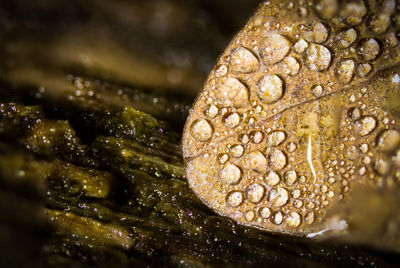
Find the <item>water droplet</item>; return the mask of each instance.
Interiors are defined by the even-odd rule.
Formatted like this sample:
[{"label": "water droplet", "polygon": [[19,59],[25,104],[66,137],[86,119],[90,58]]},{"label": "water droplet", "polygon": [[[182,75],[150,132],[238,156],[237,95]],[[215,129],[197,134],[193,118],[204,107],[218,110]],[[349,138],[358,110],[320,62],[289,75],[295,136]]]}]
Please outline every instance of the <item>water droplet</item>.
[{"label": "water droplet", "polygon": [[253,143],[260,144],[263,139],[264,136],[262,132],[258,131],[253,131],[250,135],[250,136],[252,139]]},{"label": "water droplet", "polygon": [[302,192],[298,189],[294,189],[292,192],[292,197],[297,199],[298,198],[300,197],[301,193]]},{"label": "water droplet", "polygon": [[229,160],[229,158],[228,154],[224,153],[225,154],[220,154],[218,157],[218,159],[219,163],[224,164]]},{"label": "water droplet", "polygon": [[288,75],[293,76],[297,75],[300,69],[300,65],[299,62],[293,57],[289,56],[284,58],[283,62],[285,66],[285,70]]},{"label": "water droplet", "polygon": [[313,223],[314,223],[315,219],[315,215],[313,211],[311,211],[307,213],[304,219],[305,223],[309,224],[309,225]]},{"label": "water droplet", "polygon": [[205,113],[206,117],[210,118],[211,119],[213,118],[218,114],[219,110],[215,105],[210,105],[206,111]]},{"label": "water droplet", "polygon": [[363,77],[367,76],[371,71],[372,70],[372,66],[368,63],[365,63],[358,65],[357,72],[358,76]]},{"label": "water droplet", "polygon": [[243,134],[239,136],[239,141],[240,141],[245,144],[247,144],[249,142],[249,138],[247,134]]},{"label": "water droplet", "polygon": [[273,171],[271,171],[267,173],[265,177],[265,181],[268,185],[273,186],[277,185],[280,181],[280,175]]},{"label": "water droplet", "polygon": [[275,208],[276,207],[280,207],[284,205],[288,202],[289,196],[288,192],[287,190],[283,188],[278,186],[278,187],[271,190],[269,194],[269,200]]},{"label": "water droplet", "polygon": [[360,118],[362,114],[361,115],[361,111],[360,109],[356,107],[353,107],[348,110],[348,115],[352,120],[356,120]]},{"label": "water droplet", "polygon": [[400,167],[400,150],[399,150],[397,151],[396,152],[394,156],[393,155],[393,160],[394,164],[398,167]]},{"label": "water droplet", "polygon": [[235,184],[239,183],[239,182],[242,177],[242,172],[240,168],[233,164],[230,163],[226,164],[220,172],[220,177],[225,184]]},{"label": "water droplet", "polygon": [[286,215],[286,221],[289,226],[294,227],[298,227],[300,225],[301,221],[301,216],[296,212],[291,212]]},{"label": "water droplet", "polygon": [[243,107],[247,105],[249,101],[249,94],[248,90],[244,84],[237,79],[228,77],[230,78],[220,78],[219,80],[220,82],[215,93],[217,98],[217,101],[221,102],[223,106],[228,106]]},{"label": "water droplet", "polygon": [[203,142],[207,141],[211,139],[213,134],[213,129],[209,122],[208,122],[204,119],[197,119],[191,124],[190,128],[190,132],[193,137],[197,140],[201,142]]},{"label": "water droplet", "polygon": [[257,95],[260,99],[263,102],[269,104],[275,102],[281,98],[283,94],[283,82],[281,78],[280,78],[276,75],[271,75],[267,74],[262,77],[261,78],[257,83],[256,88],[257,86]]},{"label": "water droplet", "polygon": [[251,211],[247,211],[245,215],[245,219],[249,222],[253,221],[255,217],[255,213],[254,212],[250,210]]},{"label": "water droplet", "polygon": [[357,32],[352,28],[351,28],[347,30],[340,33],[339,33],[338,37],[338,41],[337,43],[340,48],[345,49],[343,48],[347,48],[350,46],[356,41],[357,37]]},{"label": "water droplet", "polygon": [[267,160],[263,153],[257,150],[246,155],[243,160],[243,167],[247,169],[251,169],[254,170],[258,172],[265,172],[267,169]]},{"label": "water droplet", "polygon": [[251,202],[255,204],[260,202],[264,196],[265,192],[265,190],[263,186],[259,184],[255,183],[247,187],[247,191],[246,189],[247,195],[247,199]]},{"label": "water droplet", "polygon": [[386,32],[391,23],[391,21],[390,16],[380,13],[382,14],[377,14],[372,16],[369,22],[369,27],[372,32],[379,35],[380,34],[382,34]]},{"label": "water droplet", "polygon": [[304,53],[305,49],[308,47],[308,43],[303,39],[301,39],[297,41],[293,47],[293,49],[294,49],[296,53],[300,54]]},{"label": "water droplet", "polygon": [[223,64],[219,64],[221,65],[217,65],[215,69],[215,76],[220,77],[224,76],[228,73],[228,69],[227,65]]},{"label": "water droplet", "polygon": [[346,84],[350,82],[353,76],[355,68],[355,64],[353,60],[349,59],[345,60],[344,60],[338,64],[336,72],[337,75],[339,80],[343,83]]},{"label": "water droplet", "polygon": [[277,149],[273,150],[272,151],[269,155],[269,166],[274,170],[279,170],[283,169],[286,165],[287,161],[286,155],[280,150],[275,150]]},{"label": "water droplet", "polygon": [[230,152],[232,157],[237,158],[242,156],[244,152],[244,149],[242,145],[235,145],[230,148]]},{"label": "water droplet", "polygon": [[294,152],[297,148],[297,144],[293,142],[289,142],[291,143],[288,143],[286,147],[289,153],[290,153]]},{"label": "water droplet", "polygon": [[313,96],[318,97],[322,95],[323,91],[323,87],[320,85],[315,85],[311,87],[311,92]]},{"label": "water droplet", "polygon": [[374,168],[378,174],[383,175],[385,175],[389,173],[391,167],[389,162],[383,159],[380,159],[376,161],[374,165]]},{"label": "water droplet", "polygon": [[359,48],[359,53],[363,58],[363,59],[368,61],[373,60],[377,57],[380,51],[380,47],[378,42],[373,38],[363,42]]},{"label": "water droplet", "polygon": [[240,121],[240,117],[238,113],[230,113],[225,116],[223,120],[225,126],[230,128],[234,128],[239,125]]},{"label": "water droplet", "polygon": [[272,131],[268,136],[268,144],[272,146],[278,146],[284,142],[286,138],[286,136],[285,132],[281,131]]},{"label": "water droplet", "polygon": [[304,59],[306,64],[311,70],[318,71],[323,71],[327,69],[328,68],[331,61],[331,54],[329,50],[325,47],[324,46],[315,44],[311,44],[307,49],[304,55],[305,55]]},{"label": "water droplet", "polygon": [[274,223],[278,225],[282,223],[283,219],[283,216],[281,212],[277,212],[274,216]]},{"label": "water droplet", "polygon": [[243,201],[243,194],[241,192],[237,191],[234,191],[227,194],[227,200],[226,198],[227,205],[231,206],[232,207],[236,207],[240,206]]},{"label": "water droplet", "polygon": [[230,59],[230,64],[232,69],[239,72],[246,73],[250,73],[256,71],[260,68],[260,65],[259,61],[255,55],[248,49],[243,47],[239,47],[235,49],[231,52]]},{"label": "water droplet", "polygon": [[259,209],[259,214],[262,219],[267,219],[271,214],[271,213],[270,209],[266,207],[263,207]]},{"label": "water droplet", "polygon": [[297,178],[297,172],[293,170],[289,170],[291,171],[286,171],[284,177],[285,183],[287,186],[291,186],[296,182]]},{"label": "water droplet", "polygon": [[318,14],[321,18],[328,19],[332,18],[338,11],[339,7],[337,0],[320,0],[316,3],[315,8]]},{"label": "water droplet", "polygon": [[391,129],[392,130],[386,130],[382,132],[379,136],[377,140],[377,146],[379,150],[386,151],[393,151],[399,147],[400,145],[400,131]]},{"label": "water droplet", "polygon": [[357,1],[355,2],[345,2],[341,9],[339,13],[339,15],[343,17],[345,22],[350,25],[357,25],[361,23],[362,21],[363,15],[364,17],[367,11],[365,5],[363,1]]},{"label": "water droplet", "polygon": [[267,65],[276,63],[282,60],[288,53],[290,49],[290,44],[288,40],[280,34],[272,33],[267,36],[261,46],[261,50],[260,53],[263,60]]},{"label": "water droplet", "polygon": [[304,36],[307,41],[315,43],[321,43],[325,42],[328,36],[328,31],[324,24],[317,22],[318,23],[314,23],[311,27],[311,30],[304,33]]},{"label": "water droplet", "polygon": [[369,145],[366,143],[364,143],[360,145],[360,151],[363,153],[367,153],[369,149]]},{"label": "water droplet", "polygon": [[375,129],[376,125],[376,120],[374,117],[370,116],[364,116],[362,117],[356,121],[356,127],[360,136],[365,136],[369,134]]}]

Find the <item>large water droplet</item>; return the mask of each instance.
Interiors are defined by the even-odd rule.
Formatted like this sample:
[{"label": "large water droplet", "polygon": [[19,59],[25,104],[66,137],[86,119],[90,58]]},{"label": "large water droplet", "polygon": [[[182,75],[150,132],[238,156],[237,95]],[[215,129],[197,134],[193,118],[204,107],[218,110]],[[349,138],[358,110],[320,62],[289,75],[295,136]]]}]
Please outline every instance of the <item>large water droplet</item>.
[{"label": "large water droplet", "polygon": [[277,185],[280,181],[280,175],[273,171],[269,171],[271,172],[267,172],[269,173],[265,175],[265,182],[269,185],[273,186]]},{"label": "large water droplet", "polygon": [[327,69],[328,68],[331,61],[331,54],[329,50],[325,47],[321,45],[311,44],[306,51],[304,55],[304,59],[306,64],[311,70],[318,71],[323,71]]},{"label": "large water droplet", "polygon": [[267,65],[276,63],[282,60],[288,53],[290,49],[290,44],[288,40],[286,38],[279,34],[275,33],[270,33],[265,39],[260,48],[260,53],[263,60]]},{"label": "large water droplet", "polygon": [[225,184],[238,184],[242,176],[242,172],[240,168],[233,164],[230,163],[226,164],[220,172],[220,177]]},{"label": "large water droplet", "polygon": [[380,47],[378,42],[373,38],[363,42],[359,48],[359,53],[363,58],[363,59],[368,61],[373,60],[377,57],[380,51]]},{"label": "large water droplet", "polygon": [[346,84],[350,82],[353,77],[355,68],[355,64],[353,60],[349,59],[345,60],[344,60],[338,64],[336,72],[338,78],[342,83]]},{"label": "large water droplet", "polygon": [[283,94],[283,82],[281,78],[280,78],[276,75],[271,75],[267,74],[269,75],[264,75],[257,83],[256,88],[257,86],[257,91],[256,93],[262,102],[270,104],[271,103],[275,102],[281,98]]},{"label": "large water droplet", "polygon": [[375,128],[377,123],[375,118],[371,116],[364,116],[362,117],[356,121],[356,127],[360,136],[365,136],[371,133]]},{"label": "large water droplet", "polygon": [[300,69],[300,65],[298,61],[293,57],[289,56],[284,58],[283,62],[285,66],[285,71],[288,75],[293,76],[297,75]]},{"label": "large water droplet", "polygon": [[400,146],[400,131],[391,129],[393,130],[386,130],[382,132],[379,136],[377,140],[377,148],[383,151],[392,151],[396,149]]},{"label": "large water droplet", "polygon": [[230,64],[232,69],[239,72],[246,73],[250,73],[256,71],[260,68],[260,64],[258,59],[257,58],[251,51],[246,48],[242,47],[237,47],[239,48],[234,49],[231,54],[230,57]]},{"label": "large water droplet", "polygon": [[291,227],[298,227],[300,225],[301,221],[301,216],[296,212],[291,212],[286,215],[286,223]]},{"label": "large water droplet", "polygon": [[256,171],[259,172],[265,172],[267,169],[267,160],[263,153],[257,150],[252,152],[251,152],[244,157],[243,162],[243,167],[247,169],[251,169]]},{"label": "large water droplet", "polygon": [[328,36],[328,31],[324,24],[317,22],[318,23],[314,23],[311,27],[311,30],[304,33],[304,36],[307,41],[314,43],[321,43],[325,42]]},{"label": "large water droplet", "polygon": [[190,128],[190,132],[193,137],[197,140],[201,142],[203,142],[207,141],[211,139],[213,134],[213,129],[210,123],[208,122],[204,119],[197,119],[191,124]]},{"label": "large water droplet", "polygon": [[227,204],[228,205],[232,207],[236,207],[240,206],[243,201],[243,194],[241,192],[237,191],[234,191],[229,193],[228,192],[226,200]]},{"label": "large water droplet", "polygon": [[286,156],[281,150],[275,150],[277,149],[273,150],[272,151],[269,155],[269,166],[274,170],[279,170],[283,169],[286,165],[287,161],[287,157]]},{"label": "large water droplet", "polygon": [[293,170],[289,170],[291,171],[286,171],[284,175],[285,184],[288,186],[291,186],[296,182],[297,178],[297,172]]},{"label": "large water droplet", "polygon": [[255,183],[247,187],[246,194],[247,192],[247,198],[250,202],[255,203],[255,204],[260,202],[264,196],[265,192],[265,190],[263,186],[259,184]]},{"label": "large water droplet", "polygon": [[352,28],[349,29],[340,33],[339,33],[337,45],[341,48],[347,48],[353,44],[356,41],[357,37],[357,32]]},{"label": "large water droplet", "polygon": [[239,125],[240,121],[240,117],[238,113],[232,113],[228,114],[224,117],[223,122],[226,127],[233,128]]},{"label": "large water droplet", "polygon": [[278,146],[284,142],[286,138],[286,136],[285,132],[281,131],[272,131],[268,136],[268,141],[269,145],[274,146]]},{"label": "large water droplet", "polygon": [[248,90],[245,85],[235,78],[220,78],[220,83],[216,90],[217,101],[221,102],[223,106],[228,106],[242,107],[247,105],[249,101],[249,94]]},{"label": "large water droplet", "polygon": [[276,207],[280,207],[284,205],[288,202],[289,196],[288,191],[285,189],[281,187],[277,187],[277,188],[272,189],[269,194],[269,200],[275,208]]}]

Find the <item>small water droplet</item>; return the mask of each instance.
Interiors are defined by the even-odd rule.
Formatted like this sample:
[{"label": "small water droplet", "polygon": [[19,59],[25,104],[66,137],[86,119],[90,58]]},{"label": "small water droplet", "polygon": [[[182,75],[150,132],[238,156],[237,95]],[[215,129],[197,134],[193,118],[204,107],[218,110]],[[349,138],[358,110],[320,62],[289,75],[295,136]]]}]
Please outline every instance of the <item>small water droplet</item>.
[{"label": "small water droplet", "polygon": [[268,185],[273,186],[277,185],[280,181],[280,177],[279,174],[273,171],[268,172],[265,177],[265,181]]},{"label": "small water droplet", "polygon": [[391,20],[389,15],[381,13],[380,14],[376,14],[372,16],[368,24],[369,24],[369,27],[372,32],[378,35],[382,34],[386,32],[391,23]]},{"label": "small water droplet", "polygon": [[297,75],[300,69],[300,63],[293,57],[289,56],[285,58],[284,58],[283,62],[285,66],[285,70],[288,75],[293,76]]},{"label": "small water droplet", "polygon": [[348,110],[348,115],[352,120],[356,120],[360,118],[362,114],[360,109],[357,107],[353,107]]},{"label": "small water droplet", "polygon": [[351,28],[347,30],[340,33],[339,33],[338,37],[338,41],[337,43],[340,48],[345,49],[343,48],[347,48],[350,46],[356,41],[357,37],[357,32],[352,28]]},{"label": "small water droplet", "polygon": [[276,33],[272,33],[267,36],[261,46],[260,53],[263,60],[267,65],[276,63],[282,60],[288,53],[290,49],[290,44],[288,40],[284,37],[281,35]]},{"label": "small water droplet", "polygon": [[277,186],[279,187],[275,188],[274,188],[270,191],[269,196],[269,200],[275,208],[276,207],[280,207],[284,205],[288,202],[289,196],[288,192],[285,188]]},{"label": "small water droplet", "polygon": [[245,217],[246,221],[250,222],[254,220],[255,219],[255,215],[254,211],[249,210],[251,211],[247,211],[245,215]]},{"label": "small water droplet", "polygon": [[217,65],[215,69],[215,76],[220,77],[224,76],[228,73],[228,69],[227,65],[223,64],[219,64],[221,65]]},{"label": "small water droplet", "polygon": [[375,128],[377,123],[375,118],[371,116],[364,116],[362,117],[356,121],[356,127],[360,136],[365,136],[371,133]]},{"label": "small water droplet", "polygon": [[238,184],[242,177],[242,172],[240,168],[233,164],[229,163],[227,164],[226,164],[220,172],[220,177],[225,184]]},{"label": "small water droplet", "polygon": [[296,199],[300,197],[301,193],[302,192],[298,189],[294,189],[291,194],[292,194],[292,197]]},{"label": "small water droplet", "polygon": [[255,204],[260,202],[264,196],[265,192],[265,190],[263,186],[259,184],[255,183],[247,187],[247,191],[246,189],[247,195],[247,199],[251,202]]},{"label": "small water droplet", "polygon": [[274,170],[279,170],[283,169],[286,165],[287,161],[287,157],[286,156],[281,150],[275,150],[277,149],[273,150],[272,151],[269,155],[269,166]]},{"label": "small water droplet", "polygon": [[355,64],[353,60],[349,59],[348,59],[340,62],[337,67],[336,72],[338,78],[342,83],[346,84],[350,82],[353,77],[355,68]]},{"label": "small water droplet", "polygon": [[213,134],[213,129],[210,123],[208,122],[204,119],[197,119],[191,124],[190,128],[190,132],[193,137],[197,140],[201,142],[203,142],[207,141],[211,139]]},{"label": "small water droplet", "polygon": [[214,118],[217,114],[218,114],[219,110],[215,105],[210,105],[206,111],[205,113],[206,117],[208,117],[210,119]]},{"label": "small water droplet", "polygon": [[224,164],[229,160],[229,158],[228,154],[224,153],[225,154],[220,154],[218,157],[218,159],[219,163]]},{"label": "small water droplet", "polygon": [[259,209],[259,214],[262,219],[267,219],[271,214],[271,213],[270,209],[266,207],[263,207]]},{"label": "small water droplet", "polygon": [[364,77],[368,75],[371,71],[372,70],[372,66],[368,63],[364,63],[359,65],[358,64],[357,73],[359,77]]},{"label": "small water droplet", "polygon": [[318,97],[322,95],[323,91],[323,87],[320,85],[315,85],[311,87],[311,92],[313,96]]},{"label": "small water droplet", "polygon": [[250,73],[256,71],[260,68],[260,65],[259,61],[255,55],[248,49],[243,47],[239,47],[235,49],[231,52],[230,59],[230,64],[232,69],[239,72],[246,73]]},{"label": "small water droplet", "polygon": [[228,192],[226,200],[227,204],[228,205],[232,207],[237,207],[241,205],[243,201],[243,194],[241,192],[237,191],[234,191],[229,193]]},{"label": "small water droplet", "polygon": [[364,143],[360,145],[360,151],[363,153],[367,153],[369,149],[369,145],[366,143]]},{"label": "small water droplet", "polygon": [[284,175],[284,179],[285,183],[287,186],[291,186],[296,182],[297,178],[297,172],[293,170],[288,170],[290,171],[286,171]]},{"label": "small water droplet", "polygon": [[225,126],[230,128],[234,128],[239,125],[240,121],[240,117],[238,113],[230,113],[225,116],[223,120]]},{"label": "small water droplet", "polygon": [[329,19],[333,17],[338,11],[339,10],[339,6],[337,0],[320,0],[315,4],[315,8],[319,16],[325,19]]},{"label": "small water droplet", "polygon": [[381,159],[380,159],[376,161],[374,165],[374,168],[378,174],[383,175],[381,176],[388,174],[390,170],[390,164],[387,160]]},{"label": "small water droplet", "polygon": [[301,216],[296,212],[291,212],[286,215],[286,221],[289,226],[294,227],[298,227],[300,225],[301,221]]},{"label": "small water droplet", "polygon": [[315,215],[313,211],[311,211],[307,213],[304,219],[305,223],[309,224],[309,225],[313,223],[314,223],[315,219]]},{"label": "small water droplet", "polygon": [[304,36],[307,41],[314,43],[321,43],[325,42],[328,36],[328,31],[324,24],[317,22],[318,23],[314,23],[311,27],[311,30],[304,33]]},{"label": "small water droplet", "polygon": [[243,167],[247,169],[251,169],[256,171],[259,172],[265,172],[267,169],[267,160],[263,153],[257,150],[252,152],[251,152],[244,157],[243,162]]},{"label": "small water droplet", "polygon": [[363,42],[359,48],[359,53],[363,58],[363,59],[368,61],[373,60],[377,57],[380,51],[380,47],[378,42],[374,39],[373,38]]},{"label": "small water droplet", "polygon": [[294,152],[297,148],[297,144],[293,142],[289,142],[291,143],[288,143],[286,147],[289,153],[290,153]]},{"label": "small water droplet", "polygon": [[344,2],[340,10],[339,15],[342,16],[345,22],[350,25],[356,25],[360,24],[367,11],[367,10],[363,1],[358,1],[354,2]]},{"label": "small water droplet", "polygon": [[283,143],[286,139],[286,135],[285,132],[281,131],[272,131],[268,136],[268,141],[269,145],[274,146],[274,147],[278,146]]},{"label": "small water droplet", "polygon": [[242,156],[244,152],[244,149],[242,145],[235,145],[230,148],[230,152],[232,157],[237,158]]},{"label": "small water droplet", "polygon": [[282,223],[283,219],[283,216],[281,212],[277,212],[274,216],[274,223],[278,225]]},{"label": "small water droplet", "polygon": [[281,78],[280,78],[276,75],[271,75],[267,74],[262,77],[261,78],[257,83],[256,88],[257,86],[257,91],[256,93],[262,102],[269,104],[275,102],[281,98],[283,94],[283,82]]},{"label": "small water droplet", "polygon": [[321,45],[313,44],[311,44],[307,49],[304,55],[304,59],[306,64],[311,70],[318,71],[322,71],[326,70],[329,66],[331,61],[331,54],[329,50],[325,47]]},{"label": "small water droplet", "polygon": [[251,133],[250,136],[252,139],[253,143],[259,144],[260,143],[261,143],[264,137],[263,133],[259,131],[255,131]]}]

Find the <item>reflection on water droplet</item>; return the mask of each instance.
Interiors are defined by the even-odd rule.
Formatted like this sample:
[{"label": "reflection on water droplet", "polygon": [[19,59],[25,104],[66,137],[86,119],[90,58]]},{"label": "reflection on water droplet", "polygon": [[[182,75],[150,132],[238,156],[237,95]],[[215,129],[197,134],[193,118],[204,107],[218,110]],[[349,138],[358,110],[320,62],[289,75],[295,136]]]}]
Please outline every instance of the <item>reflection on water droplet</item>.
[{"label": "reflection on water droplet", "polygon": [[233,164],[229,163],[227,164],[226,164],[220,172],[220,177],[225,184],[238,184],[242,176],[242,172],[239,167]]},{"label": "reflection on water droplet", "polygon": [[190,132],[193,137],[197,140],[201,142],[204,142],[210,140],[213,134],[213,129],[211,125],[204,119],[197,119],[191,124],[190,128]]},{"label": "reflection on water droplet", "polygon": [[239,47],[235,49],[231,52],[230,59],[230,64],[232,69],[239,72],[246,73],[250,73],[256,71],[260,68],[260,65],[259,61],[255,55],[248,49],[243,47]]},{"label": "reflection on water droplet", "polygon": [[243,201],[243,194],[241,192],[237,191],[233,191],[233,192],[228,193],[226,200],[227,204],[228,205],[232,207],[238,207]]},{"label": "reflection on water droplet", "polygon": [[268,172],[268,174],[266,174],[265,178],[265,182],[269,185],[274,186],[278,184],[280,180],[280,175],[273,171],[269,171],[271,172]]},{"label": "reflection on water droplet", "polygon": [[283,94],[283,82],[281,78],[280,78],[276,75],[271,75],[267,74],[262,77],[257,83],[256,88],[257,86],[257,91],[256,93],[262,102],[269,104],[275,102],[281,98]]},{"label": "reflection on water droplet", "polygon": [[246,189],[247,194],[247,198],[250,202],[255,203],[255,204],[260,202],[264,196],[265,192],[265,190],[263,186],[259,184],[255,183],[247,187],[247,191]]}]

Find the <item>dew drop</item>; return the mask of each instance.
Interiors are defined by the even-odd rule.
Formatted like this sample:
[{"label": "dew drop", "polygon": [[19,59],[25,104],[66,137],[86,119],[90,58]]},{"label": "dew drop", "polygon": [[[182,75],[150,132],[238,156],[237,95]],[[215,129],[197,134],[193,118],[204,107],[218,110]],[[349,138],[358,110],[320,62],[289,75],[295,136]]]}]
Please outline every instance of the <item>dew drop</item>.
[{"label": "dew drop", "polygon": [[255,183],[247,187],[246,194],[247,192],[247,199],[251,202],[255,204],[260,202],[264,196],[265,192],[265,190],[263,186],[259,184]]},{"label": "dew drop", "polygon": [[292,192],[292,197],[297,199],[298,198],[300,197],[301,193],[302,192],[298,189],[294,189]]},{"label": "dew drop", "polygon": [[338,78],[342,83],[346,84],[350,82],[354,74],[355,66],[355,64],[353,60],[349,59],[345,60],[343,60],[343,61],[339,63],[336,72]]},{"label": "dew drop", "polygon": [[232,207],[236,207],[240,206],[243,201],[243,194],[241,192],[237,191],[234,191],[229,193],[228,192],[226,200],[227,204],[228,205]]},{"label": "dew drop", "polygon": [[210,105],[206,111],[205,114],[207,118],[211,119],[213,118],[218,114],[219,110],[216,105]]},{"label": "dew drop", "polygon": [[270,217],[271,213],[270,209],[266,207],[263,207],[259,209],[259,214],[262,219],[268,219],[266,218]]},{"label": "dew drop", "polygon": [[332,18],[338,11],[339,10],[339,6],[337,0],[320,0],[316,3],[315,8],[318,14],[321,18],[328,19]]},{"label": "dew drop", "polygon": [[369,145],[366,143],[364,143],[360,145],[360,151],[363,153],[367,153],[369,149]]},{"label": "dew drop", "polygon": [[377,140],[377,146],[379,150],[386,151],[393,151],[399,147],[400,145],[400,131],[391,129],[392,130],[384,130],[379,136]]},{"label": "dew drop", "polygon": [[276,150],[275,148],[269,155],[269,165],[272,169],[277,171],[282,169],[286,166],[287,160],[286,155],[280,150]]},{"label": "dew drop", "polygon": [[293,76],[297,75],[300,69],[300,65],[299,62],[293,57],[289,56],[285,58],[284,58],[283,62],[285,66],[285,70],[288,75]]},{"label": "dew drop", "polygon": [[309,225],[313,223],[314,223],[315,219],[315,215],[313,211],[311,211],[307,213],[304,218],[305,223],[309,224]]},{"label": "dew drop", "polygon": [[260,53],[263,60],[267,65],[276,63],[282,60],[288,53],[290,49],[290,44],[288,40],[280,34],[272,33],[267,36],[261,46],[261,50]]},{"label": "dew drop", "polygon": [[297,41],[293,47],[294,51],[299,54],[305,53],[304,52],[307,47],[308,47],[308,43],[303,39],[301,39]]},{"label": "dew drop", "polygon": [[374,39],[373,38],[363,42],[359,48],[359,53],[363,58],[363,59],[368,61],[373,60],[377,57],[380,51],[380,47],[378,42]]},{"label": "dew drop", "polygon": [[382,14],[377,14],[372,16],[369,22],[369,27],[372,32],[379,35],[380,34],[382,34],[386,32],[391,23],[391,21],[390,16],[380,13]]},{"label": "dew drop", "polygon": [[247,105],[249,101],[249,93],[247,87],[241,82],[238,79],[229,77],[230,78],[219,78],[220,82],[217,88],[216,93],[217,100],[222,103],[223,106],[228,106],[243,107]]},{"label": "dew drop", "polygon": [[278,187],[271,190],[269,194],[269,200],[275,208],[276,207],[280,207],[284,205],[288,202],[289,196],[288,191],[284,188],[278,186]]},{"label": "dew drop", "polygon": [[383,159],[378,159],[374,164],[374,168],[378,174],[383,175],[381,176],[388,174],[390,170],[390,163],[387,161]]},{"label": "dew drop", "polygon": [[356,41],[357,37],[357,32],[352,28],[349,29],[340,33],[339,34],[337,43],[340,48],[345,49],[343,48],[347,48],[350,46]]},{"label": "dew drop", "polygon": [[230,150],[231,156],[235,158],[238,158],[242,156],[244,152],[244,149],[242,145],[235,145],[230,148]]},{"label": "dew drop", "polygon": [[362,117],[356,121],[356,127],[360,136],[365,136],[371,133],[375,128],[377,123],[375,118],[371,116],[364,116]]},{"label": "dew drop", "polygon": [[220,177],[225,184],[235,184],[239,183],[239,182],[242,177],[242,172],[240,168],[233,164],[230,163],[226,164],[220,172]]},{"label": "dew drop", "polygon": [[298,227],[300,225],[301,221],[301,216],[296,212],[291,212],[286,215],[286,222],[289,226],[294,227]]},{"label": "dew drop", "polygon": [[281,212],[277,212],[274,216],[274,223],[278,225],[282,223],[283,219],[283,216]]},{"label": "dew drop", "polygon": [[280,181],[280,175],[273,171],[271,171],[267,173],[265,177],[265,181],[268,185],[273,186],[277,185]]},{"label": "dew drop", "polygon": [[311,44],[307,49],[304,55],[304,59],[306,64],[311,70],[318,71],[323,71],[327,69],[328,68],[331,61],[331,54],[329,50],[325,47],[321,45],[313,44]]},{"label": "dew drop", "polygon": [[357,73],[359,77],[364,77],[368,75],[371,71],[372,70],[372,66],[368,63],[364,63],[359,65],[358,65],[357,69]]},{"label": "dew drop", "polygon": [[309,31],[305,32],[304,36],[307,41],[314,43],[321,43],[325,42],[328,36],[328,31],[324,24],[317,22],[318,23],[314,23],[311,27],[311,31]]},{"label": "dew drop", "polygon": [[226,115],[223,120],[225,126],[230,128],[234,128],[239,125],[240,121],[240,117],[238,113],[231,113],[227,115]]},{"label": "dew drop", "polygon": [[224,164],[229,160],[229,158],[228,154],[227,154],[223,153],[225,154],[220,154],[218,157],[218,159],[219,163]]},{"label": "dew drop", "polygon": [[297,148],[297,144],[293,142],[291,142],[287,144],[286,148],[289,153],[290,153],[294,152]]},{"label": "dew drop", "polygon": [[255,215],[254,211],[249,210],[251,211],[247,211],[245,215],[245,217],[246,221],[250,222],[254,220],[255,219]]},{"label": "dew drop", "polygon": [[348,110],[348,115],[352,120],[356,120],[360,118],[362,114],[360,109],[356,107],[353,107]]},{"label": "dew drop", "polygon": [[226,75],[228,71],[228,69],[227,65],[223,64],[219,64],[221,65],[217,65],[214,72],[216,77],[221,77]]},{"label": "dew drop", "polygon": [[367,11],[364,2],[359,0],[360,1],[350,2],[345,2],[344,6],[340,9],[339,15],[343,17],[345,22],[350,25],[357,25],[361,23],[362,21],[363,15],[364,17]]},{"label": "dew drop", "polygon": [[285,132],[281,131],[274,131],[268,135],[268,144],[272,146],[278,146],[284,142],[286,138],[286,136]]},{"label": "dew drop", "polygon": [[213,134],[213,129],[209,122],[204,119],[197,119],[191,124],[190,128],[190,132],[193,137],[197,140],[201,142],[203,142],[207,141],[211,139]]},{"label": "dew drop", "polygon": [[257,144],[261,143],[262,139],[263,141],[264,136],[262,132],[258,131],[255,131],[251,133],[250,136],[252,139],[253,143]]},{"label": "dew drop", "polygon": [[285,183],[287,186],[291,186],[296,182],[297,178],[297,172],[293,170],[289,170],[291,171],[286,171],[284,175],[284,179]]},{"label": "dew drop", "polygon": [[259,172],[265,172],[267,169],[267,160],[263,153],[258,150],[251,152],[244,157],[243,162],[243,167],[247,169],[251,169],[256,171]]},{"label": "dew drop", "polygon": [[258,59],[257,58],[249,49],[243,47],[239,47],[235,49],[231,52],[230,59],[230,65],[233,70],[244,73],[250,73],[256,71],[260,68],[260,64]]},{"label": "dew drop", "polygon": [[271,75],[267,74],[262,77],[261,78],[257,83],[256,88],[257,86],[257,91],[256,93],[260,100],[265,103],[269,104],[275,102],[281,98],[283,94],[283,82],[281,78],[280,78],[276,75]]},{"label": "dew drop", "polygon": [[318,97],[322,95],[323,91],[323,87],[320,85],[315,85],[311,87],[311,92],[313,96]]}]

